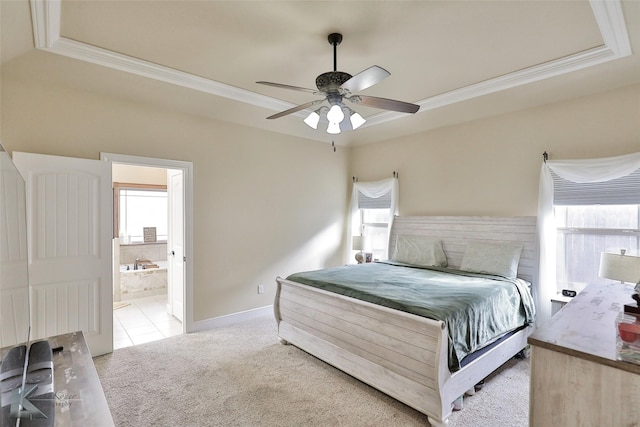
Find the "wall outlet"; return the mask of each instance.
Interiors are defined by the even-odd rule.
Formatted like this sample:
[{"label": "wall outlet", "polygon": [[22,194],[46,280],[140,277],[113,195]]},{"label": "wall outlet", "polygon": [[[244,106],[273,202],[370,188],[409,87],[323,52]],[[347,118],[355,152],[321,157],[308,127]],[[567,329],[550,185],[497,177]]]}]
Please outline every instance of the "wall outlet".
[{"label": "wall outlet", "polygon": [[258,294],[264,294],[264,285],[258,285]]}]

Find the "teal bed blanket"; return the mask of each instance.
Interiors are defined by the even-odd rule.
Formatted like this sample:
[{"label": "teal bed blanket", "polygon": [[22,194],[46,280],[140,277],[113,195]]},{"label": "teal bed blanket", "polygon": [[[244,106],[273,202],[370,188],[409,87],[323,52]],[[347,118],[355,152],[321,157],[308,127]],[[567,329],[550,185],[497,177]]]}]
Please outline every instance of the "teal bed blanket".
[{"label": "teal bed blanket", "polygon": [[472,273],[445,268],[426,268],[388,261],[356,265],[352,265],[292,274],[286,278],[292,281],[361,300],[444,322],[447,326],[449,337],[449,369],[453,372],[460,369],[460,362],[466,356],[492,343],[505,334],[535,321],[535,309],[528,285],[524,280]]}]

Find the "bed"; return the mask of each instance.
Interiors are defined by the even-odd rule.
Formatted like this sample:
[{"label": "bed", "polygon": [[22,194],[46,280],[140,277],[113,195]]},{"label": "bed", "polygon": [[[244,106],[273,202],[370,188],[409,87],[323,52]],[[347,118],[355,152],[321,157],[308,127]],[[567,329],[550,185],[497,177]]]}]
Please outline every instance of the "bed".
[{"label": "bed", "polygon": [[[433,426],[445,426],[456,401],[509,359],[526,348],[528,335],[532,332],[535,313],[531,295],[535,293],[537,265],[535,217],[439,217],[395,217],[391,231],[389,252],[391,261],[367,265],[338,267],[321,272],[278,278],[274,308],[280,342],[294,345],[345,372],[425,414]],[[488,306],[499,307],[498,327],[489,326],[488,332],[477,333],[477,328],[458,330],[460,312],[452,316],[425,302],[415,293],[428,286],[420,286],[420,280],[426,280],[430,286],[443,280],[441,276],[460,274],[460,283],[450,285],[457,289],[502,289],[495,292],[504,302],[489,302]],[[510,253],[510,274],[502,273],[504,265],[499,267],[501,275],[514,277],[487,276],[484,266],[475,263],[472,254],[489,255],[495,248],[498,259]],[[342,283],[346,270],[354,271],[357,283],[349,287]],[[389,288],[411,288],[402,296],[386,294]],[[514,315],[500,315],[510,309],[499,305],[512,300]],[[423,266],[425,257],[447,265]],[[458,294],[454,297],[442,297],[441,301],[466,299]],[[376,287],[382,288],[381,295],[367,290]],[[416,259],[412,258],[414,249],[422,254]],[[418,307],[409,307],[413,299]],[[521,301],[513,302],[519,294]],[[466,340],[455,338],[461,334]]]}]

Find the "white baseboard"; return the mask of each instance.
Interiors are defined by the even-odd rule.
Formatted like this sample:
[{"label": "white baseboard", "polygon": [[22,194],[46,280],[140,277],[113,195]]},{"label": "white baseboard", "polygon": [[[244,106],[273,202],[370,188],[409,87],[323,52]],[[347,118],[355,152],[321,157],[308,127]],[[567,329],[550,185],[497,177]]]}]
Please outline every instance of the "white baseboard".
[{"label": "white baseboard", "polygon": [[273,315],[273,305],[263,307],[254,309],[223,316],[208,319],[200,321],[193,321],[192,330],[187,332],[197,332],[209,330],[219,327],[225,326],[252,319],[270,314]]}]

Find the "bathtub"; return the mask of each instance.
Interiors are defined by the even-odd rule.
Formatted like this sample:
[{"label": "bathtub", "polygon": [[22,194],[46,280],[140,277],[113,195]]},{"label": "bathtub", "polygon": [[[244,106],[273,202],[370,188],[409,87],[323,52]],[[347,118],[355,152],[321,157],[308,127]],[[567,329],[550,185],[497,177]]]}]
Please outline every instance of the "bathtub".
[{"label": "bathtub", "polygon": [[167,261],[152,261],[153,264],[157,264],[159,268],[142,269],[134,270],[134,264],[124,264],[120,265],[120,296],[121,300],[126,300],[140,297],[167,294]]},{"label": "bathtub", "polygon": [[[134,264],[133,263],[129,264],[121,264],[120,267],[120,272],[126,274],[133,273],[137,273],[143,271],[145,271],[140,267],[140,265],[138,270],[134,270]],[[167,261],[150,261],[154,264],[158,265],[158,268],[148,269],[148,271],[155,270],[162,270],[162,269],[166,270],[167,268]]]}]

